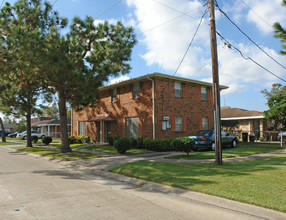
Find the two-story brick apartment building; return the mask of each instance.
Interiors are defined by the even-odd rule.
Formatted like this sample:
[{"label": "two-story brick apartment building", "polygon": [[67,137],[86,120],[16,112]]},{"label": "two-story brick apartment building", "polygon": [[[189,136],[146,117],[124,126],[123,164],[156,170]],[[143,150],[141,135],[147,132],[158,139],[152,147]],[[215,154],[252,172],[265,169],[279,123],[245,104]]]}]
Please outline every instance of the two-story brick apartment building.
[{"label": "two-story brick apartment building", "polygon": [[[92,141],[99,142],[106,142],[106,137],[112,135],[132,137],[166,138],[173,137],[187,136],[201,129],[208,129],[213,128],[213,118],[214,110],[212,98],[212,84],[200,81],[192,80],[184,78],[171,76],[159,73],[153,73],[118,83],[102,87],[99,90],[100,100],[95,108],[86,108],[79,112],[72,111],[72,135],[79,135],[90,136]],[[221,85],[221,89],[226,89],[227,87]]]}]

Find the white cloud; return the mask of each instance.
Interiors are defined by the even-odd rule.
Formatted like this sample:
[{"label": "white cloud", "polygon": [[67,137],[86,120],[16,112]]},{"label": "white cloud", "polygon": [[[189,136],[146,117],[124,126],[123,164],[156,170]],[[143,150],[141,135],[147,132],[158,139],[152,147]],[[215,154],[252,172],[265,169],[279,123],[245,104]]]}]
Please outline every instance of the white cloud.
[{"label": "white cloud", "polygon": [[[169,0],[165,0],[164,4],[183,12],[187,13],[191,11],[190,15],[198,19],[191,18],[169,8],[156,3],[158,1],[127,0],[128,5],[135,8],[134,14],[137,20],[137,27],[143,34],[143,39],[139,39],[147,46],[147,52],[141,56],[149,66],[156,64],[163,69],[169,72],[176,70],[194,34],[196,28],[205,8],[199,1],[179,0],[175,1]],[[252,62],[248,60],[243,59],[239,53],[224,46],[219,44],[218,51],[220,78],[220,83],[230,87],[223,93],[229,93],[238,92],[246,89],[248,84],[263,86],[268,86],[272,83],[277,82],[277,78],[273,76]],[[211,82],[211,66],[209,38],[208,16],[207,14],[190,49],[177,74],[186,77],[204,79]],[[285,78],[285,71],[271,60],[262,52],[253,45],[248,45],[245,43],[233,43],[242,51],[244,55],[252,58],[265,67],[281,77]],[[280,19],[286,16],[285,9],[281,7],[280,0],[265,0],[257,2],[248,0],[245,0],[253,9],[261,12],[261,16],[265,16],[265,20],[276,12],[268,8],[275,4],[274,9],[278,11],[276,18]],[[281,63],[285,63],[285,58],[270,48],[262,46],[268,53]],[[240,13],[244,11],[241,3],[235,2],[235,4],[227,6],[229,10],[233,9]],[[259,23],[259,18],[255,18],[249,15],[248,20],[256,23],[263,31],[268,32],[267,28]],[[241,22],[246,22],[245,17],[237,15]],[[199,10],[193,10],[199,8]]]},{"label": "white cloud", "polygon": [[110,80],[110,84],[109,82],[110,86],[111,84],[115,84],[120,82],[125,81],[130,79],[130,77],[125,76],[121,76],[121,77]]},{"label": "white cloud", "polygon": [[[239,4],[246,9],[247,9],[247,20],[250,22],[254,23],[260,30],[261,31],[266,34],[271,34],[273,33],[273,29],[272,25],[277,21],[283,23],[281,24],[286,24],[285,19],[286,21],[286,8],[281,6],[281,4],[282,0],[264,0],[258,1],[248,0],[244,0],[244,1],[247,5],[246,7],[246,5],[240,0],[235,3],[239,6]],[[247,7],[248,6],[253,10],[251,10]],[[242,14],[239,15],[243,16]]]}]

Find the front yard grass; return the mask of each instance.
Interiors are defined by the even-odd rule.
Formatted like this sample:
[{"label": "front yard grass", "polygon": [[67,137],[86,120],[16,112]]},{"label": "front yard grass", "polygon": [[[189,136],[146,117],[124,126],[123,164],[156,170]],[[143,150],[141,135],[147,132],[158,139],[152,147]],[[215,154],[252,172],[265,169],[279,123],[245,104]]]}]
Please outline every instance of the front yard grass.
[{"label": "front yard grass", "polygon": [[[92,145],[81,149],[81,150],[92,151],[96,151],[108,153],[113,154],[119,154],[115,148],[113,146],[107,145],[97,146],[99,145]],[[131,149],[127,151],[125,155],[131,155],[145,153],[149,153],[154,152],[149,150],[143,149]]]},{"label": "front yard grass", "polygon": [[8,142],[2,142],[1,140],[0,145],[0,146],[3,145],[18,145],[20,143]]},{"label": "front yard grass", "polygon": [[[245,156],[262,153],[267,153],[269,152],[282,150],[286,148],[286,147],[285,143],[281,149],[280,144],[276,143],[246,143],[240,142],[237,148],[226,148],[222,149],[222,156],[223,158],[236,157],[240,157]],[[213,151],[207,150],[209,151],[205,151],[191,152],[188,157],[186,154],[181,154],[168,157],[165,158],[167,159],[188,159],[186,160],[193,159],[214,159],[215,157],[215,152]]]},{"label": "front yard grass", "polygon": [[86,152],[80,152],[76,151],[67,153],[62,153],[58,150],[57,149],[53,150],[54,149],[48,149],[41,147],[36,146],[34,147],[24,147],[22,146],[13,148],[24,152],[31,153],[39,155],[53,158],[65,161],[69,161],[85,159],[97,158],[102,157],[102,155],[94,154]]},{"label": "front yard grass", "polygon": [[225,163],[220,166],[213,164],[199,164],[171,163],[140,161],[123,165],[109,171],[116,173],[141,179],[194,191],[200,192],[225,198],[276,210],[286,212],[286,154],[282,155],[276,155],[271,157],[241,162],[237,162]]}]

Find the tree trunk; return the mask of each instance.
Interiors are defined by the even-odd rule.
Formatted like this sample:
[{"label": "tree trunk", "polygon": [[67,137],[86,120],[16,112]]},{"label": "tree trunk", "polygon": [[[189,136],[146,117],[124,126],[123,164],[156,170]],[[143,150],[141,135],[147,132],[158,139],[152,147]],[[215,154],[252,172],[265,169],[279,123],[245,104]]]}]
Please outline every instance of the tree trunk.
[{"label": "tree trunk", "polygon": [[31,130],[31,111],[32,110],[28,109],[26,117],[27,129],[27,140],[26,147],[33,147],[32,143]]},{"label": "tree trunk", "polygon": [[60,123],[61,141],[61,152],[63,153],[72,152],[72,150],[69,143],[68,136],[67,118],[66,105],[66,101],[65,94],[63,90],[64,89],[59,89],[58,92],[58,96],[59,100],[58,102],[60,119]]},{"label": "tree trunk", "polygon": [[6,133],[5,135],[5,130],[3,122],[1,117],[0,116],[0,121],[2,133],[1,138],[2,138],[2,142],[6,142],[6,135],[5,137]]}]

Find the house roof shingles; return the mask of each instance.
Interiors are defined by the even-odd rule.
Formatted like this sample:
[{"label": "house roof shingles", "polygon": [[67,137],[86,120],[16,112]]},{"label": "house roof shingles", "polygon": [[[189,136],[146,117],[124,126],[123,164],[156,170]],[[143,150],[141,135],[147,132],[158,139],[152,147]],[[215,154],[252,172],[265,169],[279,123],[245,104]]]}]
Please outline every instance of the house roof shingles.
[{"label": "house roof shingles", "polygon": [[224,120],[228,120],[245,119],[250,119],[261,118],[265,118],[264,113],[262,112],[250,110],[246,110],[238,108],[221,108],[221,119]]}]

